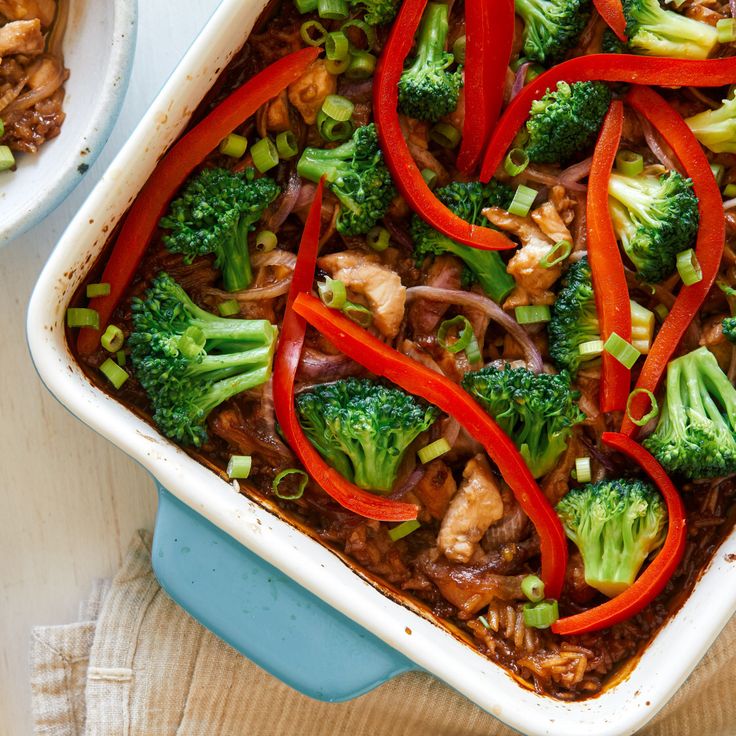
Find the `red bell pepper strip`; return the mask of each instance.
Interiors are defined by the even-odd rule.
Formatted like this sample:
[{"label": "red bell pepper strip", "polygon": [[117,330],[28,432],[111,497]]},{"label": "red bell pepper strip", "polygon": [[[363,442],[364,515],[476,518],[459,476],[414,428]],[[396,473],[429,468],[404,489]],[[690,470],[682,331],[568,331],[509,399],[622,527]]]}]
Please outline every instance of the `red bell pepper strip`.
[{"label": "red bell pepper strip", "polygon": [[483,0],[465,0],[466,56],[464,70],[464,98],[465,110],[462,141],[457,160],[457,168],[466,175],[470,174],[478,164],[489,136],[498,118],[503,101],[504,82],[511,54],[514,35],[515,12],[513,0],[498,0],[494,3]]},{"label": "red bell pepper strip", "polygon": [[385,377],[408,392],[422,397],[456,419],[484,448],[495,463],[526,514],[532,521],[540,537],[542,560],[542,577],[550,597],[558,597],[564,581],[567,558],[567,543],[560,520],[536,483],[522,457],[512,441],[478,403],[459,386],[440,374],[420,364],[386,345],[374,336],[337,311],[329,309],[313,296],[302,293],[295,300],[293,308],[341,351],[377,375]]},{"label": "red bell pepper strip", "polygon": [[528,117],[532,102],[541,98],[548,89],[554,89],[559,81],[575,82],[595,80],[670,87],[691,86],[715,87],[732,84],[736,77],[736,56],[701,61],[640,56],[625,54],[594,54],[574,58],[555,66],[527,84],[507,107],[489,141],[481,169],[480,180],[486,183],[498,168],[517,133]]},{"label": "red bell pepper strip", "polygon": [[[651,123],[677,156],[687,176],[692,179],[694,193],[697,197],[700,221],[696,245],[696,255],[702,271],[702,279],[694,284],[681,287],[674,304],[658,333],[637,380],[636,387],[655,392],[670,360],[685,332],[707,296],[719,271],[725,240],[725,224],[722,197],[703,149],[681,116],[657,93],[647,87],[633,87],[625,101]],[[640,392],[632,399],[631,414],[638,419],[649,410],[649,400],[644,392]],[[639,428],[626,414],[620,431],[629,436],[635,436]]]},{"label": "red bell pepper strip", "polygon": [[623,42],[627,42],[626,29],[626,19],[623,10],[621,0],[593,0],[594,5],[598,13],[620,40]]},{"label": "red bell pepper strip", "polygon": [[683,557],[686,539],[686,519],[684,507],[678,492],[665,471],[652,455],[640,445],[623,434],[612,432],[602,434],[602,442],[621,452],[640,466],[654,483],[664,498],[668,514],[668,529],[664,544],[653,561],[629,588],[617,596],[600,605],[581,613],[560,619],[551,625],[552,632],[562,635],[575,635],[596,631],[626,620],[641,611],[662,591]]},{"label": "red bell pepper strip", "polygon": [[416,518],[418,510],[415,505],[390,500],[363,490],[351,483],[325,462],[305,435],[298,420],[294,405],[294,382],[299,363],[307,324],[291,307],[298,292],[311,290],[315,272],[319,241],[323,185],[322,179],[315,193],[303,231],[274,363],[273,379],[275,412],[280,426],[288,443],[297,455],[308,473],[332,498],[345,508],[367,518],[383,521],[404,521]]},{"label": "red bell pepper strip", "polygon": [[386,163],[398,189],[413,211],[435,229],[457,242],[486,250],[501,250],[515,247],[515,243],[498,231],[492,229],[471,224],[456,215],[438,200],[424,180],[403,136],[398,113],[398,85],[403,69],[404,61],[413,44],[415,34],[428,0],[404,0],[379,60],[373,87],[373,111],[380,143]]},{"label": "red bell pepper strip", "polygon": [[80,330],[77,346],[81,355],[89,355],[97,348],[101,333],[105,328],[112,313],[122,298],[144,254],[151,236],[171,199],[195,167],[230,133],[267,102],[300,77],[304,71],[319,55],[320,50],[310,47],[295,52],[280,59],[249,80],[217,106],[209,115],[179,140],[158,164],[128,212],[100,280],[111,285],[110,295],[92,299],[89,306],[97,311],[100,317],[100,329],[85,328]]},{"label": "red bell pepper strip", "polygon": [[[601,339],[605,342],[613,331],[627,341],[631,341],[631,314],[628,288],[621,256],[612,224],[608,204],[608,183],[623,129],[623,102],[613,101],[602,126],[594,153],[588,183],[586,222],[589,259],[600,324]],[[630,388],[630,371],[610,354],[604,351],[602,358],[602,371],[600,395],[600,409],[604,412],[625,410]]]}]

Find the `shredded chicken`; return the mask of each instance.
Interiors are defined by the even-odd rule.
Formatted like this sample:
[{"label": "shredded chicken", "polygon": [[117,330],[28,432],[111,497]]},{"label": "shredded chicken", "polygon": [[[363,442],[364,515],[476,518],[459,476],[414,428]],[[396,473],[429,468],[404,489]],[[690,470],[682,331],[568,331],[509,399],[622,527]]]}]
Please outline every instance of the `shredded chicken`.
[{"label": "shredded chicken", "polygon": [[415,487],[414,492],[432,518],[440,520],[445,516],[451,500],[456,493],[457,487],[451,472],[447,465],[441,460],[437,459],[427,465],[425,473]]},{"label": "shredded chicken", "polygon": [[289,116],[289,106],[288,97],[286,91],[282,90],[280,94],[268,103],[266,118],[266,124],[267,130],[271,131],[280,132],[289,130],[291,126]]},{"label": "shredded chicken", "polygon": [[0,28],[0,57],[21,54],[28,56],[36,56],[44,51],[44,41],[40,22],[37,18],[32,20],[21,20],[8,23]]},{"label": "shredded chicken", "polygon": [[531,213],[531,218],[537,225],[542,232],[555,243],[565,240],[572,243],[572,237],[570,232],[553,203],[549,200]]},{"label": "shredded chicken", "polygon": [[302,76],[288,87],[288,99],[301,114],[305,122],[311,125],[316,122],[317,115],[326,97],[336,92],[337,84],[336,77],[328,72],[325,61],[320,59],[311,64]]},{"label": "shredded chicken", "polygon": [[49,27],[53,22],[56,11],[56,0],[0,0],[0,14],[12,21],[19,20],[28,20],[39,19],[43,28]]},{"label": "shredded chicken", "polygon": [[556,185],[550,188],[549,199],[565,225],[569,226],[575,217],[578,201],[574,195],[570,195],[564,187],[560,185]]}]

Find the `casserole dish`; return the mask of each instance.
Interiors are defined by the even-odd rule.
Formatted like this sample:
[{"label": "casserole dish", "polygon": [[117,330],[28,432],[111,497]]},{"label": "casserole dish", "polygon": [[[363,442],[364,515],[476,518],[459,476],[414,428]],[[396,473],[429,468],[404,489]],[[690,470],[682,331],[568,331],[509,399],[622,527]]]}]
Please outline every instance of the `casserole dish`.
[{"label": "casserole dish", "polygon": [[[107,233],[113,227],[150,172],[159,154],[170,144],[223,65],[242,42],[242,30],[250,27],[261,8],[225,2],[75,221],[42,276],[33,297],[29,317],[29,340],[39,371],[51,390],[74,412],[145,465],[168,491],[221,530],[196,558],[202,574],[215,576],[229,564],[224,558],[203,566],[215,549],[239,550],[220,534],[227,533],[420,666],[432,672],[517,729],[534,734],[621,733],[633,733],[672,694],[732,612],[734,600],[729,594],[703,617],[697,607],[719,587],[728,590],[730,540],[724,545],[691,598],[628,673],[621,674],[600,697],[579,703],[555,702],[520,687],[510,676],[427,619],[377,593],[330,552],[267,511],[236,494],[229,485],[158,436],[154,430],[88,382],[68,353],[61,321],[68,301],[105,243]],[[285,665],[276,646],[257,651],[256,642],[262,644],[260,627],[252,628],[253,637],[239,623],[243,597],[256,599],[244,583],[240,593],[219,598],[214,591],[199,587],[190,562],[192,546],[160,520],[155,561],[164,586],[198,618],[275,673],[300,686],[293,673],[302,669],[288,646],[290,661]],[[311,694],[330,699],[354,695],[410,664],[388,653],[383,671],[336,693],[327,687],[311,688]],[[318,660],[322,670],[333,672],[349,651],[348,670],[362,660],[353,647],[341,646],[336,654],[330,646]],[[181,505],[162,492],[162,519]],[[223,590],[232,589],[232,574],[224,576]],[[280,598],[278,582],[273,594]]]}]

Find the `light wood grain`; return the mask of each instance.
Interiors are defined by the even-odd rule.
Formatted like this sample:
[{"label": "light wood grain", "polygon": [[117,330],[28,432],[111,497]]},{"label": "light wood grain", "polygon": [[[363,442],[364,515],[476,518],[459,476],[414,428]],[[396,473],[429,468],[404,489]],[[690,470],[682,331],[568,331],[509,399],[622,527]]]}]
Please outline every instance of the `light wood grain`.
[{"label": "light wood grain", "polygon": [[36,277],[67,223],[142,115],[219,0],[178,0],[174,8],[168,0],[148,0],[140,3],[139,33],[133,74],[121,116],[102,155],[70,198],[47,220],[0,251],[0,313],[5,317],[0,332],[0,675],[0,736],[20,736],[31,732],[27,657],[29,632],[32,625],[70,622],[75,618],[79,601],[87,594],[92,578],[110,576],[118,566],[133,530],[143,527],[152,528],[156,500],[151,480],[141,468],[70,415],[43,388],[29,358],[25,338],[25,311]]}]

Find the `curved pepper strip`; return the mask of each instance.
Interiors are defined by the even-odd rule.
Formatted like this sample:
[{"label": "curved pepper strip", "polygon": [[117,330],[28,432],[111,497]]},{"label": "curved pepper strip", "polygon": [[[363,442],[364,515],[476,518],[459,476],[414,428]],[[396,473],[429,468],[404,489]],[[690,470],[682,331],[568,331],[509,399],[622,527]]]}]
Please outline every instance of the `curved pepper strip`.
[{"label": "curved pepper strip", "polygon": [[[670,360],[685,332],[707,296],[719,271],[725,240],[725,225],[722,197],[703,149],[681,116],[657,93],[647,87],[633,87],[625,101],[650,122],[674,152],[688,177],[692,179],[694,192],[697,198],[700,218],[695,252],[702,272],[702,279],[694,284],[681,287],[674,304],[658,333],[641,370],[635,387],[655,392]],[[649,398],[642,392],[633,397],[631,411],[634,417],[642,417],[649,409]],[[635,436],[639,428],[626,414],[620,431],[629,436]]]},{"label": "curved pepper strip", "polygon": [[[623,129],[623,102],[613,100],[603,123],[594,152],[588,183],[586,222],[589,259],[600,325],[601,339],[605,342],[613,331],[629,343],[631,339],[631,313],[628,289],[622,259],[611,220],[608,201],[608,183]],[[602,356],[602,370],[600,396],[600,409],[604,412],[625,410],[630,388],[630,371],[605,350]]]},{"label": "curved pepper strip", "polygon": [[311,291],[315,271],[319,242],[323,184],[321,180],[315,193],[303,231],[274,363],[273,377],[275,414],[285,438],[300,460],[308,473],[332,498],[345,508],[364,517],[382,521],[404,521],[416,518],[418,510],[415,505],[390,500],[363,490],[351,483],[325,462],[305,435],[298,420],[294,404],[294,382],[302,351],[307,323],[291,308],[295,298],[300,291]]},{"label": "curved pepper strip", "polygon": [[532,521],[540,538],[542,562],[542,577],[550,597],[559,597],[564,580],[567,560],[567,542],[560,520],[535,481],[522,457],[511,440],[477,402],[459,386],[440,374],[424,366],[391,348],[340,313],[328,308],[313,296],[301,292],[295,300],[293,308],[341,351],[376,375],[383,376],[409,393],[420,396],[456,419],[481,444],[497,466],[524,511]]},{"label": "curved pepper strip", "polygon": [[428,0],[404,0],[379,60],[373,87],[373,111],[380,143],[386,163],[392,175],[394,182],[411,209],[435,229],[457,242],[485,250],[502,250],[516,247],[515,243],[498,231],[469,223],[455,214],[439,201],[428,186],[410,152],[402,132],[397,108],[398,102],[398,85],[403,69],[404,61],[414,42],[414,37],[425,7]]},{"label": "curved pepper strip", "polygon": [[503,102],[504,82],[512,50],[515,16],[513,0],[498,0],[494,3],[483,0],[465,0],[466,56],[464,70],[464,101],[466,113],[464,117],[462,141],[457,160],[457,168],[468,176],[477,166],[489,136],[498,118]]},{"label": "curved pepper strip", "polygon": [[480,180],[486,183],[498,168],[522,125],[527,121],[532,102],[541,98],[548,88],[554,89],[559,81],[575,82],[584,81],[624,82],[634,84],[672,87],[689,86],[715,87],[732,84],[736,78],[736,56],[702,61],[638,56],[626,54],[593,54],[574,58],[557,65],[533,80],[523,88],[507,107],[489,141],[481,169]]},{"label": "curved pepper strip", "polygon": [[128,212],[100,280],[111,287],[109,295],[92,299],[88,305],[99,313],[100,329],[85,328],[79,331],[77,347],[81,355],[89,355],[97,348],[100,336],[113,312],[122,298],[144,254],[150,239],[173,196],[194,169],[225,137],[257,111],[263,105],[300,77],[305,70],[319,55],[320,50],[310,47],[295,52],[280,59],[249,80],[229,96],[172,147],[156,167]]},{"label": "curved pepper strip", "polygon": [[626,21],[622,5],[621,0],[593,0],[593,4],[601,17],[622,42],[627,42],[626,29]]},{"label": "curved pepper strip", "polygon": [[666,472],[650,453],[637,443],[621,433],[607,432],[602,435],[602,442],[621,452],[640,466],[654,483],[664,498],[668,514],[668,531],[662,548],[646,569],[627,590],[604,603],[582,613],[560,619],[551,625],[552,632],[562,635],[576,635],[595,631],[612,626],[633,616],[642,610],[662,591],[683,557],[686,539],[686,517],[682,500]]}]

